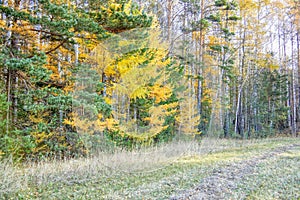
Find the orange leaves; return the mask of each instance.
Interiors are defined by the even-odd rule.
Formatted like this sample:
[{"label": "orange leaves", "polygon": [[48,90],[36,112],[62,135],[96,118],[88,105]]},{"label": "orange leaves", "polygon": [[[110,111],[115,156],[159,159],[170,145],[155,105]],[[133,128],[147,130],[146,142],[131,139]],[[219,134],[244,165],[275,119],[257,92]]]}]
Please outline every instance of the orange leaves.
[{"label": "orange leaves", "polygon": [[160,85],[158,84],[156,84],[152,86],[149,88],[150,94],[149,92],[149,97],[153,98],[155,99],[155,103],[159,103],[159,102],[167,100],[172,94],[172,90],[169,87]]}]

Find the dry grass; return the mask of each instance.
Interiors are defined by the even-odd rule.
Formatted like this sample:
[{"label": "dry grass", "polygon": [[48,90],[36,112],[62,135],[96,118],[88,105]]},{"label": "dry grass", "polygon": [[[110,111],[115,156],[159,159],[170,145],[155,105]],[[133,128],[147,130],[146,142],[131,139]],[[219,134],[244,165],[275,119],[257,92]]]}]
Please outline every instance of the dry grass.
[{"label": "dry grass", "polygon": [[36,183],[39,184],[50,182],[56,182],[81,181],[79,180],[73,180],[79,177],[83,179],[87,179],[100,173],[104,173],[107,175],[122,173],[128,173],[140,171],[150,170],[150,171],[159,169],[162,164],[166,164],[174,162],[176,159],[187,156],[201,155],[209,153],[218,152],[228,149],[240,148],[243,147],[260,144],[261,145],[270,143],[270,141],[276,141],[276,139],[263,140],[236,140],[220,139],[204,138],[201,142],[193,141],[176,142],[170,143],[156,147],[130,151],[120,150],[112,154],[110,153],[99,153],[96,155],[88,158],[84,158],[68,160],[54,160],[49,162],[35,163],[29,163],[25,170],[27,175],[34,178]]},{"label": "dry grass", "polygon": [[12,164],[11,160],[2,160],[4,161],[0,162],[0,183],[1,181],[0,188],[0,199],[3,194],[5,194],[10,193],[16,191],[17,191],[27,186],[27,181],[24,175],[20,169],[18,169],[14,166]]},{"label": "dry grass", "polygon": [[236,150],[258,147],[262,149],[267,146],[273,144],[283,145],[291,142],[293,139],[287,138],[283,138],[259,140],[233,140],[221,139],[203,138],[200,142],[194,141],[174,142],[156,147],[131,151],[131,152],[119,150],[114,153],[99,153],[89,158],[85,158],[66,160],[54,160],[46,162],[34,163],[28,163],[22,167],[16,168],[6,162],[0,163],[0,177],[1,181],[0,190],[0,197],[10,197],[15,198],[19,192],[29,190],[33,188],[42,188],[51,185],[49,191],[54,184],[61,184],[67,186],[79,185],[87,183],[91,183],[104,177],[108,180],[116,177],[120,177],[138,173],[145,174],[155,172],[168,173],[165,168],[169,165],[172,165],[184,157],[195,156],[203,156],[210,154],[227,150]]}]

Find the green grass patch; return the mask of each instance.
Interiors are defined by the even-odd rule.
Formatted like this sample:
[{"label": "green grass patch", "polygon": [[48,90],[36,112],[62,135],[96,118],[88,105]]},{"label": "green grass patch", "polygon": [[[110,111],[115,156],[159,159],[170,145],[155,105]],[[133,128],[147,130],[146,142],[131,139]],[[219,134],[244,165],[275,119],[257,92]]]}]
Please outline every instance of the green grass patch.
[{"label": "green grass patch", "polygon": [[247,177],[243,182],[239,184],[238,189],[232,196],[236,199],[293,199],[297,200],[300,199],[300,148],[299,146],[294,149],[280,154],[280,155],[269,160],[261,164],[257,167],[252,175]]}]

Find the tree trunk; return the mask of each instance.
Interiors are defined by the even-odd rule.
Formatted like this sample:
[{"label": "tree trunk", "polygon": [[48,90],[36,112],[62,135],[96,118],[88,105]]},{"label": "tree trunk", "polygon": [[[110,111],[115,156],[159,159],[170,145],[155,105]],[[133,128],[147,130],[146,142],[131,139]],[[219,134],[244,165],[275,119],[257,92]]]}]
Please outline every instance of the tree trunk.
[{"label": "tree trunk", "polygon": [[10,118],[11,114],[10,110],[11,96],[11,74],[10,69],[7,69],[6,86],[7,96],[7,100],[8,104],[6,116],[6,134],[9,134]]},{"label": "tree trunk", "polygon": [[[298,27],[297,34],[297,61],[298,59],[297,63],[298,77],[298,101],[299,99],[298,104],[298,110],[297,121],[299,124],[300,120],[299,121],[300,113],[300,38],[299,33],[300,31]],[[299,130],[298,124],[297,126],[297,130]],[[298,136],[298,132],[297,131],[296,136]]]}]

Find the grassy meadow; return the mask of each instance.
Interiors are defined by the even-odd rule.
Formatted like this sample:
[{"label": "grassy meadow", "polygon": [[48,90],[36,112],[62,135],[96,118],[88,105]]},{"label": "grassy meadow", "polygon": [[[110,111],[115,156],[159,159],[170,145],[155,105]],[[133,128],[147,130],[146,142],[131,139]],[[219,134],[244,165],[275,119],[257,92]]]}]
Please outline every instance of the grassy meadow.
[{"label": "grassy meadow", "polygon": [[[300,199],[300,140],[296,138],[278,138],[258,140],[237,140],[204,138],[200,141],[174,142],[151,148],[130,151],[118,150],[113,153],[98,153],[92,157],[66,160],[56,160],[33,163],[29,162],[21,165],[13,165],[7,160],[1,162],[0,167],[0,199],[171,199],[179,199],[189,193],[202,184],[216,184],[214,178],[217,170],[224,169],[222,173],[225,177],[224,184],[228,184],[228,176],[229,172],[234,180],[234,186],[228,186],[226,192],[220,190],[220,195],[233,199]],[[250,160],[253,166],[249,172],[247,164]],[[284,147],[289,147],[279,151],[275,150]],[[221,186],[215,186],[214,190]],[[235,168],[240,170],[235,172]]]}]

